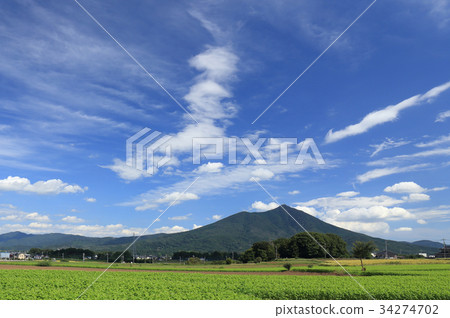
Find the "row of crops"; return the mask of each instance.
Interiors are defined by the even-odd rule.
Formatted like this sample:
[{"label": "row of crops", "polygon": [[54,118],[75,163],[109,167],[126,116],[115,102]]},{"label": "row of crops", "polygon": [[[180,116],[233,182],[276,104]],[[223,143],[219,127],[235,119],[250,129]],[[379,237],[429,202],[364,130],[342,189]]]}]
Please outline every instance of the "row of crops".
[{"label": "row of crops", "polygon": [[[292,276],[270,275],[225,275],[190,273],[108,272],[84,294],[83,299],[368,299],[367,295],[349,276]],[[0,299],[75,299],[98,276],[99,272],[51,270],[0,270]],[[385,275],[362,277],[356,279],[377,299],[450,299],[449,276],[448,266],[425,271],[414,270],[410,272],[402,271],[408,275],[395,276]]]}]

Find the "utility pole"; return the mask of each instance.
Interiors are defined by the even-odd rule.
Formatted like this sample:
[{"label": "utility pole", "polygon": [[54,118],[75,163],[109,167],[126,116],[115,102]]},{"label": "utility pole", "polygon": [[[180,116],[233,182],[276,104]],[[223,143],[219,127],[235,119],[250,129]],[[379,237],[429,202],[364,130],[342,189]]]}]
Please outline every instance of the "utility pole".
[{"label": "utility pole", "polygon": [[388,259],[388,255],[387,244],[387,239],[385,242],[385,259]]},{"label": "utility pole", "polygon": [[106,255],[107,259],[107,263],[109,263],[109,254],[107,251]]},{"label": "utility pole", "polygon": [[85,253],[83,253],[83,263],[85,260]]},{"label": "utility pole", "polygon": [[444,256],[444,260],[446,257],[446,246],[445,239],[442,239],[444,247],[443,248]]},{"label": "utility pole", "polygon": [[[135,248],[135,244],[133,244],[133,263],[135,263],[135,256],[136,252]],[[133,243],[135,240],[135,233],[133,233]]]},{"label": "utility pole", "polygon": [[62,253],[62,258],[64,261],[64,253]]}]

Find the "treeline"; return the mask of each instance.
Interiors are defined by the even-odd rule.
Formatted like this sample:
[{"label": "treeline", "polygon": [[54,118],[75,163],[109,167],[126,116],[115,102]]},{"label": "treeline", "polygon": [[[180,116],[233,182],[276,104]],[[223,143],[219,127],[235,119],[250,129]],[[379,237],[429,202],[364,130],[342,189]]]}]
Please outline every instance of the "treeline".
[{"label": "treeline", "polygon": [[172,260],[187,260],[192,257],[195,257],[200,259],[204,259],[210,261],[214,261],[225,260],[228,258],[239,258],[240,254],[235,252],[222,252],[218,251],[210,252],[204,252],[184,251],[179,251],[172,254]]},{"label": "treeline", "polygon": [[50,258],[69,259],[83,259],[83,253],[85,258],[89,259],[93,259],[107,261],[111,262],[119,258],[118,261],[122,261],[122,257],[124,262],[129,262],[133,261],[132,254],[128,251],[124,252],[122,256],[120,256],[122,252],[96,252],[88,249],[72,248],[56,249],[58,250],[46,249],[32,248],[28,251],[31,257],[38,256],[46,256]]},{"label": "treeline", "polygon": [[290,238],[281,238],[271,242],[263,241],[254,243],[250,249],[246,251],[241,255],[240,260],[245,263],[250,262],[254,262],[269,261],[278,258],[319,258],[328,257],[327,253],[316,243],[318,243],[330,253],[334,257],[349,257],[345,241],[339,236],[335,234],[310,233],[310,234],[303,232],[294,235]]}]

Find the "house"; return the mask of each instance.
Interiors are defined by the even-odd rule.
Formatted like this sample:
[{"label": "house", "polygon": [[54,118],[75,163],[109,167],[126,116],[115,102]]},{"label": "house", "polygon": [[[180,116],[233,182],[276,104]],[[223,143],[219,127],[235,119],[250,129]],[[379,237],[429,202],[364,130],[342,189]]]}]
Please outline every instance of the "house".
[{"label": "house", "polygon": [[27,255],[23,253],[19,253],[17,257],[19,260],[24,260],[28,257],[25,256]]},{"label": "house", "polygon": [[10,253],[2,252],[0,254],[0,259],[3,260],[9,260],[11,258],[11,254]]},{"label": "house", "polygon": [[397,259],[398,257],[398,255],[390,251],[386,251],[385,249],[385,251],[381,251],[377,253],[376,252],[375,258],[380,259]]}]

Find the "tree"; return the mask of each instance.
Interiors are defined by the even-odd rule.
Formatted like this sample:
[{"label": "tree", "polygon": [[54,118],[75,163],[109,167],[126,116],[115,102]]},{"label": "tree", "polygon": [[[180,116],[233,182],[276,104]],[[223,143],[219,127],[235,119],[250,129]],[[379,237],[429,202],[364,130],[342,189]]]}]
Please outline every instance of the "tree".
[{"label": "tree", "polygon": [[361,262],[362,271],[365,271],[365,268],[363,264],[363,258],[365,259],[371,257],[371,253],[376,250],[376,246],[374,242],[372,241],[366,242],[356,241],[353,245],[352,252],[354,257],[359,258]]},{"label": "tree", "polygon": [[252,249],[256,258],[259,257],[264,261],[268,261],[276,259],[275,258],[275,249],[273,245],[269,242],[265,241],[260,241],[262,242],[257,242],[253,244],[251,249]]}]

